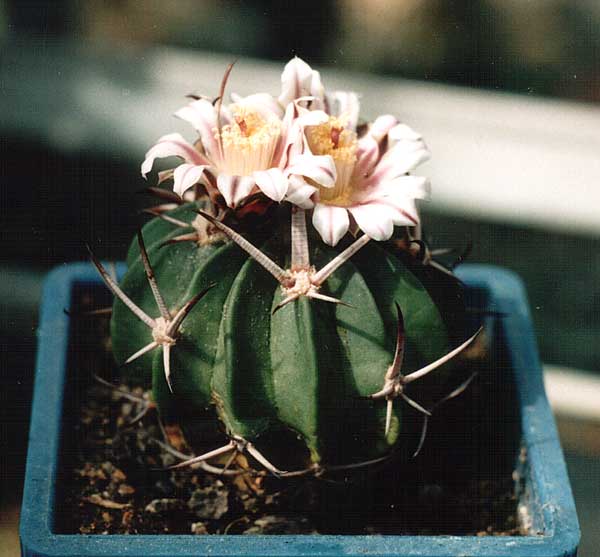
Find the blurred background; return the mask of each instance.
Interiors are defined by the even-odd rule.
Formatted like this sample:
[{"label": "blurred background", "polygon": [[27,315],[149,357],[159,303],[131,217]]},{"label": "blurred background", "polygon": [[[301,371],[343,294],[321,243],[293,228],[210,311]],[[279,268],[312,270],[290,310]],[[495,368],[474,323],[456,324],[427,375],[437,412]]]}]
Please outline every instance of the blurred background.
[{"label": "blurred background", "polygon": [[190,131],[170,116],[191,92],[216,95],[222,72],[230,61],[238,59],[229,88],[243,94],[258,91],[278,92],[282,63],[297,54],[324,72],[325,86],[362,92],[363,114],[368,117],[390,111],[424,134],[434,156],[422,171],[433,179],[433,201],[423,206],[423,220],[434,245],[462,247],[473,240],[472,261],[504,265],[522,274],[529,293],[551,400],[555,408],[584,533],[580,554],[589,557],[600,542],[600,105],[600,3],[596,0],[335,0],[278,1],[186,0],[137,2],[133,0],[0,0],[0,211],[0,305],[1,365],[0,408],[0,555],[18,555],[16,528],[24,466],[35,352],[35,331],[41,282],[49,267],[84,258],[83,242],[88,241],[102,258],[119,259],[140,221],[135,212],[144,202],[136,192],[145,186],[138,169],[146,149],[163,133]]}]

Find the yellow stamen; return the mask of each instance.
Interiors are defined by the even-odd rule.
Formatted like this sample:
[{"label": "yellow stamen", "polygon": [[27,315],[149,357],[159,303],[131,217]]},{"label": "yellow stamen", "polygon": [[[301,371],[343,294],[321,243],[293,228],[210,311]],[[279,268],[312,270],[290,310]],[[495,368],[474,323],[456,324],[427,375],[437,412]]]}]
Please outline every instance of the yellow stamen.
[{"label": "yellow stamen", "polygon": [[345,128],[346,123],[342,118],[330,117],[328,121],[317,126],[311,126],[306,129],[306,136],[312,153],[316,155],[329,155],[333,158],[337,172],[337,179],[333,188],[320,188],[320,200],[338,205],[343,205],[349,201],[352,187],[352,177],[357,158],[357,151],[358,145],[356,133]]},{"label": "yellow stamen", "polygon": [[[267,120],[256,112],[242,107],[233,108],[234,116],[234,122],[222,127],[220,136],[223,147],[223,171],[233,175],[247,176],[256,171],[269,169],[272,165],[272,159],[281,131],[280,122],[275,118]],[[218,130],[214,129],[215,137],[219,137]]]}]

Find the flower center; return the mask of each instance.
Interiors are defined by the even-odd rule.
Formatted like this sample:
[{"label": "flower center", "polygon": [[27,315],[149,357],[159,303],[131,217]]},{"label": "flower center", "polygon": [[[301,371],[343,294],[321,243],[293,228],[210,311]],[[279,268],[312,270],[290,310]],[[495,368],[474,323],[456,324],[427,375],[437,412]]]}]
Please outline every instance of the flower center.
[{"label": "flower center", "polygon": [[307,127],[306,136],[311,152],[315,155],[329,155],[333,158],[337,172],[337,179],[333,188],[319,187],[320,202],[343,205],[349,202],[352,188],[352,177],[357,159],[357,153],[358,145],[356,133],[346,128],[346,123],[342,118],[330,117],[328,121],[320,125]]},{"label": "flower center", "polygon": [[[256,112],[242,107],[233,107],[233,123],[222,126],[220,136],[223,149],[223,171],[233,175],[246,176],[255,171],[266,170],[272,167],[272,159],[281,131],[280,123],[276,118],[266,119]],[[215,129],[215,138],[219,139],[219,131]]]}]

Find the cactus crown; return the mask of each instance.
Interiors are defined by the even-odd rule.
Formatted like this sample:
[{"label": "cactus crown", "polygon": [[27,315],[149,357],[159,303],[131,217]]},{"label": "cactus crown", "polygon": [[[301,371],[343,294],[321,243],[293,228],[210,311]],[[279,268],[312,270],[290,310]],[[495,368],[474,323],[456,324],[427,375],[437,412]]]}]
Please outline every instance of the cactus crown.
[{"label": "cactus crown", "polygon": [[[421,136],[388,114],[369,124],[359,123],[357,95],[346,91],[324,92],[319,74],[297,57],[288,63],[282,75],[282,92],[277,100],[266,93],[234,98],[232,105],[223,102],[229,67],[216,102],[199,96],[175,115],[191,123],[200,135],[192,145],[176,133],[161,137],[148,152],[141,168],[144,176],[152,170],[155,158],[177,156],[181,165],[158,173],[159,182],[172,181],[174,189],[148,188],[162,203],[147,210],[153,217],[138,234],[127,254],[128,271],[119,284],[92,255],[93,261],[115,297],[111,322],[112,351],[127,377],[150,388],[163,420],[176,420],[201,454],[177,464],[205,466],[227,454],[227,468],[242,452],[276,476],[359,467],[385,459],[398,448],[416,413],[427,419],[431,411],[406,393],[409,385],[442,366],[440,378],[452,371],[447,363],[474,341],[475,335],[457,346],[457,335],[449,331],[460,305],[460,285],[449,270],[435,262],[422,239],[415,200],[428,196],[427,180],[408,174],[429,155]],[[224,442],[208,447],[209,429],[220,431]],[[443,290],[452,292],[453,299],[441,302]],[[306,226],[311,214],[313,227]]]}]

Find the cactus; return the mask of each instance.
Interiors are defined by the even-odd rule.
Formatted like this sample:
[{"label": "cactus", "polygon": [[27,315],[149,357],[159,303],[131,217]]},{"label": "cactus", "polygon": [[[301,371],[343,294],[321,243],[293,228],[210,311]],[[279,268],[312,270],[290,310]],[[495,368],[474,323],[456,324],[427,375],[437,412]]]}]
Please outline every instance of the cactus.
[{"label": "cactus", "polygon": [[[239,100],[226,127],[221,125],[223,81],[211,139],[201,135],[202,144],[192,157],[174,136],[165,136],[149,153],[142,169],[147,173],[156,157],[175,153],[187,161],[171,173],[177,195],[154,189],[174,204],[149,210],[154,215],[131,244],[127,256],[128,271],[118,285],[94,257],[94,262],[116,296],[110,323],[113,353],[128,380],[150,387],[163,419],[179,421],[190,440],[207,428],[221,429],[229,441],[181,465],[204,462],[224,454],[245,452],[274,474],[286,475],[282,468],[314,470],[368,464],[384,458],[399,447],[413,413],[408,411],[409,406],[428,417],[429,411],[406,393],[406,386],[446,363],[472,342],[476,335],[452,350],[457,335],[448,333],[450,315],[435,304],[432,284],[422,284],[411,268],[433,263],[425,245],[405,232],[378,246],[373,240],[389,239],[398,216],[385,223],[366,220],[361,208],[344,203],[365,234],[346,238],[343,227],[330,227],[322,218],[341,197],[350,195],[340,184],[350,152],[352,165],[361,163],[355,131],[340,128],[340,118],[302,107],[296,99],[288,104],[281,125],[285,132],[273,148],[273,168],[255,170],[252,178],[225,174],[226,151],[242,141],[246,153],[252,149],[250,126],[260,126],[260,118]],[[423,158],[420,136],[411,136],[406,129],[377,120],[361,152],[383,152],[395,138],[390,130],[397,130],[397,147],[412,141],[402,152],[413,157],[413,167]],[[408,194],[407,208],[401,212],[409,227],[419,223],[410,208],[416,193]],[[260,140],[262,150],[279,125],[273,119]],[[314,230],[307,230],[306,218],[312,202]],[[316,117],[327,118],[324,141]],[[329,173],[336,177],[333,185],[325,186]],[[180,111],[180,116],[192,121],[187,111]],[[298,77],[300,90],[308,82]],[[415,191],[415,182],[402,182]],[[211,148],[221,153],[220,163]],[[403,170],[400,177],[414,179]],[[415,244],[422,258],[415,257]]]}]

